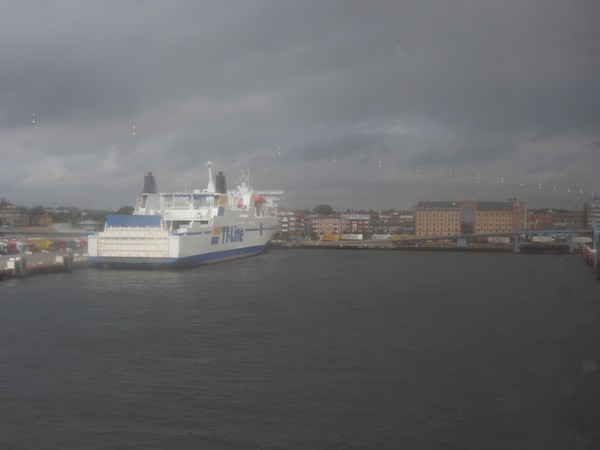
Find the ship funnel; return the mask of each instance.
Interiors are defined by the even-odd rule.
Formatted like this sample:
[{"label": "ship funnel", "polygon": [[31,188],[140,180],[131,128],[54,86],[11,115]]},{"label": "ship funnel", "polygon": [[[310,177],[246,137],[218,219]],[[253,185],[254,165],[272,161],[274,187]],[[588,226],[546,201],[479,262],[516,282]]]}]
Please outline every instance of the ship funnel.
[{"label": "ship funnel", "polygon": [[143,193],[151,194],[155,194],[157,193],[157,189],[155,177],[153,176],[151,172],[149,172],[144,178],[144,182]]},{"label": "ship funnel", "polygon": [[227,192],[225,175],[220,170],[216,177],[216,192],[226,194]]}]

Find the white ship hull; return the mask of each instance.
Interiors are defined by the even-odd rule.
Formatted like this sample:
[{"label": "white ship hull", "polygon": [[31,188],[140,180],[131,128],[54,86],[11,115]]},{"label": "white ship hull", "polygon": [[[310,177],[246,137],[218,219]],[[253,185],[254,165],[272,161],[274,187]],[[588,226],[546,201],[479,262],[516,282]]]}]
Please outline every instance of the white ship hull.
[{"label": "white ship hull", "polygon": [[[156,265],[189,266],[217,262],[261,253],[272,238],[275,231],[274,224],[262,221],[254,224],[250,223],[224,226],[203,227],[190,232],[168,232],[159,228],[141,227],[121,227],[117,229],[110,229],[91,237],[88,242],[88,249],[92,263],[116,265]],[[231,232],[237,232],[239,241],[231,241],[236,238]]]},{"label": "white ship hull", "polygon": [[281,192],[255,193],[244,184],[235,191],[215,193],[206,190],[180,194],[145,194],[138,202],[135,214],[131,216],[108,216],[104,230],[88,237],[88,250],[90,259],[94,264],[126,267],[144,266],[155,267],[167,266],[178,267],[206,264],[255,255],[262,252],[275,233],[277,224],[276,207]]}]

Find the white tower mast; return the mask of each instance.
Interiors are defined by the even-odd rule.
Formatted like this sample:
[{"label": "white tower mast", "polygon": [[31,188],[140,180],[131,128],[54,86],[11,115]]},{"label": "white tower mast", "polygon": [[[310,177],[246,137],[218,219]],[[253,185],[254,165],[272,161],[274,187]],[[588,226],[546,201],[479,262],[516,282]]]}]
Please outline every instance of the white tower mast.
[{"label": "white tower mast", "polygon": [[215,185],[213,180],[212,171],[212,164],[210,160],[207,164],[208,168],[209,176],[209,180],[207,188],[207,192],[211,194],[215,193]]}]

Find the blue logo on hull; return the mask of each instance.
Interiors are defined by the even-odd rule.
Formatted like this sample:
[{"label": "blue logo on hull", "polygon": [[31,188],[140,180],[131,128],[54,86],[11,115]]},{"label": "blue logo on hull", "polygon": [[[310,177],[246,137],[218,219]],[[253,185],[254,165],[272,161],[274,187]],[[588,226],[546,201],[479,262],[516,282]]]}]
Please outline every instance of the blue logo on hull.
[{"label": "blue logo on hull", "polygon": [[244,238],[244,228],[238,228],[235,226],[223,226],[221,230],[221,243],[228,243],[243,242]]}]

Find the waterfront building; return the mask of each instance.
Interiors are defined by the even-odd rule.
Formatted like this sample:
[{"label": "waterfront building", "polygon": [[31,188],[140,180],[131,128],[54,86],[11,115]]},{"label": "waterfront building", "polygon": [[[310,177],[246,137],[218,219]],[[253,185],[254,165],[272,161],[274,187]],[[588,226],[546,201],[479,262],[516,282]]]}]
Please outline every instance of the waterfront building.
[{"label": "waterfront building", "polygon": [[[418,203],[415,208],[415,234],[418,236],[451,236],[461,234],[461,228],[460,219],[463,208],[463,204],[455,202],[431,202],[427,201]],[[463,209],[472,216],[472,209],[470,206]],[[471,221],[475,220],[471,216]]]},{"label": "waterfront building", "polygon": [[397,226],[392,231],[402,234],[414,234],[414,211],[399,211],[397,214]]},{"label": "waterfront building", "polygon": [[585,228],[584,221],[584,212],[582,211],[555,210],[553,216],[552,228],[557,229],[575,229],[579,230]]},{"label": "waterfront building", "polygon": [[527,212],[527,219],[525,228],[528,230],[547,230],[552,228],[553,220],[553,211],[545,209],[546,210],[532,210]]},{"label": "waterfront building", "polygon": [[473,200],[466,200],[462,202],[419,202],[415,208],[415,234],[419,236],[452,236],[464,234],[510,232],[525,228],[526,210],[525,203],[512,199],[506,202],[485,202]]},{"label": "waterfront building", "polygon": [[[406,233],[404,223],[403,224],[404,217],[401,213],[394,210],[386,210],[373,213],[371,219],[371,229],[373,234],[389,235],[394,234]],[[412,223],[412,212],[410,215],[410,230],[412,231],[413,228]]]},{"label": "waterfront building", "polygon": [[16,206],[6,200],[3,197],[0,201],[0,225],[6,225],[12,228],[19,227],[21,226],[22,219],[21,216],[21,210]]},{"label": "waterfront building", "polygon": [[305,236],[305,222],[306,212],[301,210],[293,210],[282,208],[278,208],[277,217],[278,215],[278,229],[281,234],[286,237],[291,236]]},{"label": "waterfront building", "polygon": [[373,214],[371,218],[371,229],[374,234],[391,234],[393,225],[392,222],[397,216],[394,211],[380,211]]},{"label": "waterfront building", "polygon": [[596,197],[595,196],[594,200],[584,203],[583,217],[583,221],[585,228],[590,229],[596,229],[600,228],[600,198]]},{"label": "waterfront building", "polygon": [[52,225],[53,221],[50,215],[42,211],[38,211],[40,212],[27,213],[21,214],[21,226],[26,227],[36,227],[40,228],[49,227]]},{"label": "waterfront building", "polygon": [[586,228],[586,222],[585,211],[575,211],[544,209],[539,209],[537,210],[531,210],[527,212],[527,218],[526,229],[530,230],[573,229],[579,230]]},{"label": "waterfront building", "polygon": [[341,231],[341,220],[339,215],[334,215],[330,216],[311,216],[311,222],[312,232],[317,235],[330,234],[339,234]]},{"label": "waterfront building", "polygon": [[341,214],[340,221],[341,229],[343,233],[362,233],[371,234],[371,216],[368,214]]}]

